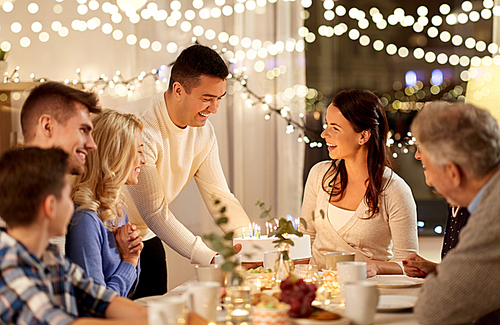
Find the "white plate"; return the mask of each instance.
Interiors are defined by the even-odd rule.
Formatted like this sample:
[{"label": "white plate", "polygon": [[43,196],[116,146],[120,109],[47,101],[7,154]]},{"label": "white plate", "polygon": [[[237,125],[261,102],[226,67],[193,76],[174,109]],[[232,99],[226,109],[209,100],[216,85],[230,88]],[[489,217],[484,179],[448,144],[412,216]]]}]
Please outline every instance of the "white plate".
[{"label": "white plate", "polygon": [[417,296],[394,295],[379,295],[379,301],[377,307],[377,311],[399,311],[413,308],[417,300]]},{"label": "white plate", "polygon": [[405,275],[378,275],[367,279],[367,281],[371,282],[375,284],[380,288],[407,288],[419,286],[426,280],[422,278],[417,278],[409,277]]},{"label": "white plate", "polygon": [[290,324],[303,325],[349,325],[351,320],[351,319],[347,317],[343,317],[337,320],[317,320],[305,318],[291,318],[290,316]]}]

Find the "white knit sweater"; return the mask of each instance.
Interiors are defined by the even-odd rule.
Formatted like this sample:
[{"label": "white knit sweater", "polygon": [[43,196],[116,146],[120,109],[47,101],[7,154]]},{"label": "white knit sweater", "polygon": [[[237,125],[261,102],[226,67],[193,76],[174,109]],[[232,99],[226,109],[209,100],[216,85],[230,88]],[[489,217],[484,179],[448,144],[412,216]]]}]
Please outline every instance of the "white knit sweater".
[{"label": "white knit sweater", "polygon": [[148,227],[163,241],[181,255],[190,259],[191,263],[208,264],[216,254],[205,245],[200,237],[193,234],[181,223],[177,220],[168,207],[187,184],[194,177],[207,208],[214,219],[219,217],[213,198],[215,195],[221,202],[221,206],[226,206],[229,222],[220,226],[225,233],[234,231],[237,236],[241,236],[241,228],[251,222],[240,204],[229,189],[220,162],[217,142],[213,127],[209,121],[202,127],[193,127],[179,128],[170,120],[163,93],[121,106],[117,110],[135,114],[144,122],[143,138],[146,163],[141,169],[138,185],[126,186],[124,191],[127,210],[131,222],[137,225],[143,235],[147,232]]},{"label": "white knit sweater", "polygon": [[[355,252],[355,259],[363,261],[370,260],[388,261],[394,259],[399,262],[412,253],[418,253],[418,246],[416,218],[416,206],[410,188],[397,174],[386,168],[383,175],[383,186],[384,190],[379,196],[379,212],[369,219],[368,208],[364,198],[353,215],[341,228],[335,230],[328,219],[335,216],[326,216],[328,210],[329,196],[322,188],[322,181],[323,177],[331,165],[331,160],[317,163],[310,171],[306,184],[301,215],[307,221],[307,229],[302,232],[311,236],[312,246],[312,255],[311,264],[316,264],[320,269],[325,267],[324,252],[343,251]],[[321,217],[320,209],[324,212],[326,218]],[[313,210],[315,217],[313,221],[312,217]]]}]

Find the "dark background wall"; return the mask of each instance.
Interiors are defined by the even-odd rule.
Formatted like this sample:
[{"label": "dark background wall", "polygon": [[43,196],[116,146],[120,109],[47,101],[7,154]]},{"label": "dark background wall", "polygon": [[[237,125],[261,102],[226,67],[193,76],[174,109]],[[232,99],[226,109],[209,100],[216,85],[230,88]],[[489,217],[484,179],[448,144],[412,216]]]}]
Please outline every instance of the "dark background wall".
[{"label": "dark background wall", "polygon": [[[411,187],[417,204],[419,221],[423,221],[423,227],[419,228],[421,235],[438,235],[436,227],[445,225],[447,210],[446,202],[435,194],[426,184],[420,162],[413,158],[415,147],[406,145],[404,140],[412,120],[423,103],[434,100],[445,100],[449,101],[462,100],[467,86],[460,78],[460,73],[467,68],[460,65],[429,63],[422,59],[418,60],[412,54],[414,49],[418,47],[438,53],[465,55],[470,57],[474,55],[483,56],[490,53],[453,45],[449,42],[442,42],[439,37],[431,38],[427,33],[428,28],[432,27],[431,18],[435,15],[444,16],[439,13],[439,6],[443,3],[449,3],[452,12],[463,12],[460,7],[462,1],[435,1],[425,0],[417,1],[365,0],[355,1],[341,0],[335,2],[335,6],[342,5],[348,10],[354,6],[364,11],[371,25],[364,31],[357,26],[357,21],[350,18],[348,13],[342,17],[336,16],[332,22],[324,19],[323,1],[314,1],[306,15],[305,26],[318,36],[315,41],[306,45],[306,70],[307,86],[317,90],[317,96],[308,101],[307,126],[316,132],[309,132],[310,139],[318,139],[324,120],[324,112],[334,95],[342,89],[358,88],[372,90],[387,104],[386,111],[394,143],[390,150],[398,156],[393,161],[395,170]],[[424,5],[430,10],[427,15],[429,22],[422,32],[417,32],[411,27],[402,27],[399,23],[393,26],[389,24],[382,30],[378,29],[372,20],[369,12],[372,7],[378,8],[385,19],[397,8],[402,8],[406,13],[418,18],[417,7]],[[447,30],[453,35],[460,34],[464,40],[469,37],[491,43],[492,20],[481,19],[477,22],[471,22],[450,26],[445,23],[438,27],[439,31]],[[351,40],[347,35],[328,37],[319,36],[318,29],[320,25],[333,26],[343,22],[350,28],[355,28],[372,39],[369,46],[361,46],[358,40]],[[325,145],[321,148],[306,148],[304,182],[310,168],[318,161],[329,159]],[[386,45],[392,43],[399,47],[404,46],[408,48],[410,54],[404,59],[397,55],[390,55],[384,50],[378,52],[373,49],[372,42],[379,39]],[[405,91],[405,73],[410,70],[416,71],[423,85],[418,94],[408,95]],[[430,74],[435,69],[442,69],[445,79],[438,94],[431,93]],[[408,103],[409,110],[396,109],[392,104],[396,99]],[[473,10],[481,11],[483,3],[475,1]],[[406,148],[408,153],[401,151]]]}]

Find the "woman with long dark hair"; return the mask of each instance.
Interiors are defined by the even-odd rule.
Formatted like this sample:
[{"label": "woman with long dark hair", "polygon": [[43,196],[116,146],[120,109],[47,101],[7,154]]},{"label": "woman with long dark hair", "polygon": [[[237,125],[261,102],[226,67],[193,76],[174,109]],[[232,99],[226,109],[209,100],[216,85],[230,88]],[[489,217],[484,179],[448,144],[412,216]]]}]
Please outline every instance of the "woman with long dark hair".
[{"label": "woman with long dark hair", "polygon": [[354,252],[356,260],[368,262],[367,269],[368,276],[379,274],[403,274],[401,262],[409,255],[418,251],[416,216],[416,206],[409,186],[392,170],[387,145],[388,125],[384,108],[378,97],[370,91],[358,90],[347,90],[337,94],[327,109],[325,130],[320,134],[326,141],[331,160],[319,162],[310,170],[305,189],[301,217],[307,221],[307,229],[303,233],[311,235],[312,245],[312,255],[311,264],[316,264],[321,268],[325,267],[324,253],[335,251]]}]

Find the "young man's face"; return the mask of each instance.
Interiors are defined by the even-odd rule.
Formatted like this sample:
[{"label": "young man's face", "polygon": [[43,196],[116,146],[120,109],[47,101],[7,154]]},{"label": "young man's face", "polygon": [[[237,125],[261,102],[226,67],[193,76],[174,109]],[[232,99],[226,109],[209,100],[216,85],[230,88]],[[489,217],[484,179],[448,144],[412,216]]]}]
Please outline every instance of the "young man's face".
[{"label": "young man's face", "polygon": [[65,184],[61,192],[60,198],[56,200],[55,207],[55,217],[51,227],[52,231],[51,235],[52,237],[59,236],[64,236],[67,232],[67,228],[73,214],[74,210],[74,204],[71,198],[71,191],[72,191],[70,175],[65,175]]},{"label": "young man's face", "polygon": [[82,174],[85,169],[85,162],[88,151],[96,149],[96,145],[92,136],[93,127],[89,111],[83,104],[75,102],[76,112],[67,120],[65,124],[56,121],[54,125],[54,137],[55,141],[53,145],[62,149],[69,155],[68,162],[71,175],[72,174]]},{"label": "young man's face", "polygon": [[226,93],[226,80],[220,79],[220,78],[203,75],[200,78],[200,84],[196,87],[191,89],[190,93],[183,91],[181,99],[181,111],[176,114],[177,121],[172,121],[178,126],[182,128],[187,126],[196,127],[204,126],[210,114],[215,114],[220,104],[220,101]]}]

